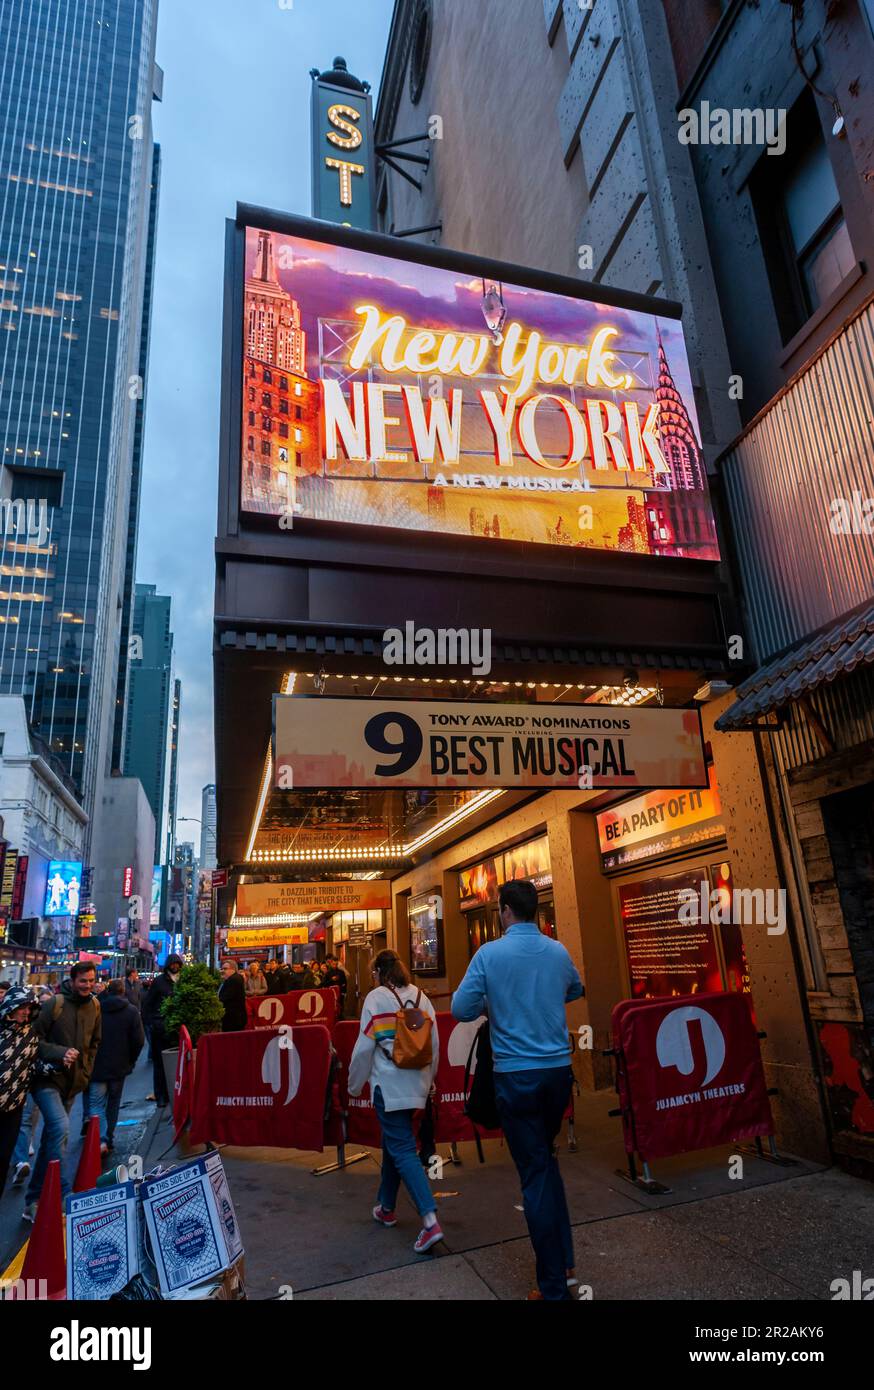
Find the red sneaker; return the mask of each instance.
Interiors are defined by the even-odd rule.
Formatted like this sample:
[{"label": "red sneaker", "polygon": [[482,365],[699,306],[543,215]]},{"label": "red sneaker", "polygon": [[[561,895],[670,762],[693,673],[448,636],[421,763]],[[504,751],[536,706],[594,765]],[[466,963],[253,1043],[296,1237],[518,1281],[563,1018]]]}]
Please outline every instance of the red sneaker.
[{"label": "red sneaker", "polygon": [[439,1223],[435,1222],[431,1227],[426,1227],[421,1230],[414,1244],[414,1251],[421,1254],[429,1250],[431,1247],[444,1238],[442,1230]]},{"label": "red sneaker", "polygon": [[372,1214],[373,1218],[377,1223],[389,1228],[397,1225],[397,1219],[394,1211],[387,1211],[378,1203],[372,1210]]}]

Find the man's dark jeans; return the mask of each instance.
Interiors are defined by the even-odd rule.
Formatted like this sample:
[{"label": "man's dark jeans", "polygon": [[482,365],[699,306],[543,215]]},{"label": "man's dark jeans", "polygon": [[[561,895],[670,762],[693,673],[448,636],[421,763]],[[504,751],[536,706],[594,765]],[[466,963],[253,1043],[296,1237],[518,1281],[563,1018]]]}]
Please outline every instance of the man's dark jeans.
[{"label": "man's dark jeans", "polygon": [[570,1299],[566,1272],[574,1263],[572,1234],[564,1189],[558,1163],[553,1154],[553,1146],[570,1099],[573,1076],[569,1065],[552,1068],[512,1072],[495,1073],[496,1100],[504,1134],[521,1181],[524,1211],[536,1259],[537,1285],[544,1299],[554,1301]]}]

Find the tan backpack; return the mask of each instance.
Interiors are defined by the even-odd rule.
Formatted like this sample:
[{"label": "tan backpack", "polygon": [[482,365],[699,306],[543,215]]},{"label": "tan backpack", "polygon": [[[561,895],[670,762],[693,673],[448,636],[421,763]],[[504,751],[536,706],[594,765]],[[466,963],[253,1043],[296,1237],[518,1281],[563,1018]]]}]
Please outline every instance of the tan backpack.
[{"label": "tan backpack", "polygon": [[386,985],[401,1006],[395,1016],[395,1034],[391,1058],[395,1065],[402,1069],[424,1069],[432,1064],[432,1019],[419,1007],[422,991],[418,990],[415,1002],[410,1001],[404,1002],[391,985]]}]

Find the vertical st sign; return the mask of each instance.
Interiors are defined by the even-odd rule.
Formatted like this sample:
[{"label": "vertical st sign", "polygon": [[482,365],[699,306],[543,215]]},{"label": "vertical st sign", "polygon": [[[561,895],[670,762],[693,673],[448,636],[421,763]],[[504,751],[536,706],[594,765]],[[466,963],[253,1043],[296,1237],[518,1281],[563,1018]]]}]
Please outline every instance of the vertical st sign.
[{"label": "vertical st sign", "polygon": [[332,72],[314,77],[312,91],[312,207],[314,217],[370,231],[376,227],[375,162],[371,95],[367,92],[331,83]]}]

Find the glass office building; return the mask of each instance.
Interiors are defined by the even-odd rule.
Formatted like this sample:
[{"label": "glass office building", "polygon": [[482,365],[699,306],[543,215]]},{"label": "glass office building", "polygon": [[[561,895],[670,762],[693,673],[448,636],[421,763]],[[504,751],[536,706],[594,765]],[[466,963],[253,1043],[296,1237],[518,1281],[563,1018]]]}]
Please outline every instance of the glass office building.
[{"label": "glass office building", "polygon": [[151,127],[151,100],[160,97],[161,74],[154,61],[157,0],[0,0],[0,458],[3,462],[0,519],[0,693],[23,695],[29,719],[72,777],[90,814],[99,778],[109,773],[121,742],[127,639],[134,566],[148,309],[157,196],[156,160]]},{"label": "glass office building", "polygon": [[175,749],[177,730],[175,691],[177,684],[173,671],[173,635],[171,629],[171,598],[157,593],[155,585],[136,584],[133,611],[133,632],[140,640],[129,665],[123,764],[124,776],[139,777],[155,818],[155,865],[169,863],[171,835],[171,805],[175,816],[176,787],[170,782],[176,775]]}]

